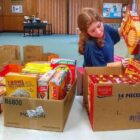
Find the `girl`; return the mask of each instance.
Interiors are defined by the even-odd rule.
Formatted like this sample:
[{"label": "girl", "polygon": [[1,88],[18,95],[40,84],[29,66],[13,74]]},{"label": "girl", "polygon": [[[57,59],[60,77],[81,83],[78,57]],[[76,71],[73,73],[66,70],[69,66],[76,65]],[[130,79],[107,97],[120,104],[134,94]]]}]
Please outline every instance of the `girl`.
[{"label": "girl", "polygon": [[[102,18],[99,14],[98,12],[91,8],[84,8],[80,14],[78,16],[78,26],[80,30],[79,47],[78,51],[79,51],[80,54],[84,55],[84,66],[115,66],[122,65],[122,62],[114,62],[114,45],[118,42],[120,41],[120,31],[113,28],[108,25],[105,25],[102,20]],[[128,60],[124,61],[123,59],[124,66],[126,66],[128,62]]]}]

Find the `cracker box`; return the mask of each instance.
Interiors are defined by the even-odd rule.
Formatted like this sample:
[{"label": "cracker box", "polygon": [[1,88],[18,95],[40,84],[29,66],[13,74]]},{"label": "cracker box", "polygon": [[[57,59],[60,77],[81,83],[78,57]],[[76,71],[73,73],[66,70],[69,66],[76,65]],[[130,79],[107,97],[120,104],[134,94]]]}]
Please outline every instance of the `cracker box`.
[{"label": "cracker box", "polygon": [[49,82],[53,76],[55,74],[56,70],[51,70],[49,71],[43,75],[38,79],[38,98],[44,99],[48,99],[49,97]]},{"label": "cracker box", "polygon": [[51,65],[54,69],[55,68],[60,65],[66,65],[69,69],[69,84],[72,85],[76,78],[76,73],[75,75],[76,69],[76,60],[66,59],[55,58],[51,59]]},{"label": "cracker box", "polygon": [[37,76],[32,74],[31,76],[31,74],[27,74],[13,73],[9,73],[5,76],[6,84],[6,95],[9,96],[24,96],[33,98],[37,98]]},{"label": "cracker box", "polygon": [[131,59],[133,58],[129,59],[128,67],[125,69],[125,74],[133,74],[140,75],[140,61],[135,59]]},{"label": "cracker box", "polygon": [[140,31],[140,20],[139,16],[135,13],[131,11],[127,10],[126,15],[122,23],[122,35],[125,41],[128,48],[129,53],[133,55],[134,54],[138,54],[139,52],[139,47]]},{"label": "cracker box", "polygon": [[67,74],[69,73],[63,70],[59,70],[61,71],[57,71],[50,81],[49,84],[49,99],[61,100],[62,99],[65,97],[67,89],[66,90],[67,82]]}]

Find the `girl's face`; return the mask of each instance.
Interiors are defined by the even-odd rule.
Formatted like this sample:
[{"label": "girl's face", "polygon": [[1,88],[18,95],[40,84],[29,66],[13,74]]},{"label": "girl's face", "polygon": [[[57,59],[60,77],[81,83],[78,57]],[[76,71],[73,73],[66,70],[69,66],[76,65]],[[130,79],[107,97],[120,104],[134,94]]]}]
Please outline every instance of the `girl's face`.
[{"label": "girl's face", "polygon": [[103,22],[97,21],[98,22],[93,22],[89,27],[87,30],[87,32],[91,37],[98,38],[102,38],[104,35],[104,29]]}]

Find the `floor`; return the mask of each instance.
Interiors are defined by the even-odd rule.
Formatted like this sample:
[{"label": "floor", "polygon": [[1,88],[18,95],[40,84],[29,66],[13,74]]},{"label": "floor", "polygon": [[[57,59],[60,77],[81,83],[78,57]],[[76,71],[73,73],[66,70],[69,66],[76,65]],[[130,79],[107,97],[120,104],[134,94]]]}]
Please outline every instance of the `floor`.
[{"label": "floor", "polygon": [[[23,33],[0,33],[0,46],[3,45],[18,45],[20,46],[21,56],[22,61],[23,59],[23,47],[26,45],[38,45],[43,46],[43,51],[46,52],[53,52],[59,54],[61,58],[66,58],[73,59],[77,60],[77,64],[78,66],[82,66],[83,64],[83,56],[78,53],[78,35],[60,35],[56,34],[43,36],[26,36],[25,38]],[[121,41],[115,45],[115,55],[117,55],[121,56],[125,58],[127,57],[131,57],[128,52],[127,48],[123,39],[121,39]]]}]

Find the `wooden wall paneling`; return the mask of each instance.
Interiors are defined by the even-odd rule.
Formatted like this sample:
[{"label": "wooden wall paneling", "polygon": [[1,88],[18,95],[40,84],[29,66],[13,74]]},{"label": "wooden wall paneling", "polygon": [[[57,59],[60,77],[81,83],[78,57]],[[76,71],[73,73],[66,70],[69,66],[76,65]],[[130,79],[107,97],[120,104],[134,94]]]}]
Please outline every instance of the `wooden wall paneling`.
[{"label": "wooden wall paneling", "polygon": [[11,2],[11,0],[3,0],[3,27],[4,31],[22,31],[22,22],[20,21],[23,21],[23,13],[19,14],[20,13],[12,13],[12,8],[11,10],[12,5],[23,5],[23,1],[19,2]]},{"label": "wooden wall paneling", "polygon": [[[3,0],[3,10],[4,8],[3,13],[3,29],[6,31],[23,31],[23,21],[24,15],[30,16],[31,15],[37,15],[37,0],[25,0],[17,2],[11,2],[11,0]],[[22,5],[23,7],[23,13],[12,13],[11,6],[13,5]]]},{"label": "wooden wall paneling", "polygon": [[[67,1],[65,0],[45,0],[43,4],[40,2],[43,2],[43,0],[40,0],[39,5],[39,17],[44,18],[42,19],[49,21],[47,22],[52,24],[52,29],[53,33],[60,34],[66,34],[67,32],[67,17],[66,8],[67,10],[66,5]],[[42,10],[43,9],[45,10]]]},{"label": "wooden wall paneling", "polygon": [[4,25],[3,30],[6,31],[12,31],[17,32],[15,31],[19,32],[23,30],[23,23],[22,25],[23,21],[23,16],[22,15],[14,16],[7,16],[9,15],[3,17],[3,23]]},{"label": "wooden wall paneling", "polygon": [[103,0],[104,3],[127,3],[133,0]]},{"label": "wooden wall paneling", "polygon": [[96,8],[94,9],[99,9],[100,1],[101,0],[93,0],[95,1],[91,0],[86,1],[84,0],[69,0],[69,34],[77,34],[77,17],[80,12],[82,8],[87,7]]},{"label": "wooden wall paneling", "polygon": [[140,0],[136,0],[137,2],[138,14],[140,18]]},{"label": "wooden wall paneling", "polygon": [[3,0],[0,0],[0,32],[4,31],[3,30]]},{"label": "wooden wall paneling", "polygon": [[37,6],[38,2],[38,0],[23,0],[23,3],[24,15],[29,15],[27,16],[33,15],[38,16],[37,13],[38,15],[37,10],[38,4]]},{"label": "wooden wall paneling", "polygon": [[[99,11],[99,12],[102,16],[103,2],[116,3],[121,3],[125,4],[129,2],[131,0],[110,0],[112,1],[108,0],[85,0],[87,1],[83,0],[69,0],[69,33],[72,34],[76,34],[77,32],[77,17],[80,11],[83,7],[92,7]],[[109,23],[121,23],[122,18],[118,19],[104,18],[104,22]]]},{"label": "wooden wall paneling", "polygon": [[[38,16],[41,20],[47,20],[45,19],[45,10],[48,9],[48,7],[45,7],[46,5],[45,3],[46,0],[38,0],[37,14],[38,13]],[[45,5],[45,6],[44,6]]]}]

